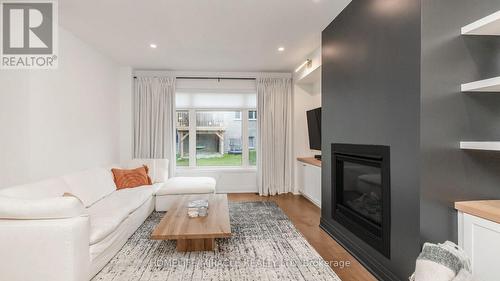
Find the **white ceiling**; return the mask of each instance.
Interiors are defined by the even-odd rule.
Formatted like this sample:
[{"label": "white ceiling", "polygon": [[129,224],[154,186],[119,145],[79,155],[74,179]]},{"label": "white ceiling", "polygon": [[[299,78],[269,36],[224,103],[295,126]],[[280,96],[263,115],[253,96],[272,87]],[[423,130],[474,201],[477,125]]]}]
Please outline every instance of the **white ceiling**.
[{"label": "white ceiling", "polygon": [[[160,69],[210,71],[290,71],[312,51],[320,45],[321,32],[340,12],[351,0],[141,0],[60,0],[59,5],[59,21],[62,26],[123,65],[129,65],[137,69]],[[150,42],[158,45],[158,49],[150,49]],[[279,46],[285,46],[285,52],[276,51]]]}]

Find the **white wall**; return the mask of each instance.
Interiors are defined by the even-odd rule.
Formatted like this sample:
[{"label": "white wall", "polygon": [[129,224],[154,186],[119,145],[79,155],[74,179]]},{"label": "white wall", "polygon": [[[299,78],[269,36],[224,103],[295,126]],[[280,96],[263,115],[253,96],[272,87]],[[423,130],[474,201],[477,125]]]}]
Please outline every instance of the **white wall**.
[{"label": "white wall", "polygon": [[[317,154],[321,154],[321,152],[312,150],[309,149],[308,129],[307,124],[306,111],[316,108],[321,107],[321,75],[317,75],[319,72],[313,73],[313,71],[321,67],[321,50],[318,48],[303,60],[311,59],[312,63],[309,68],[305,67],[298,72],[294,74],[294,112],[293,117],[294,131],[293,135],[294,151],[294,160],[298,157],[311,157]],[[302,188],[299,183],[300,182],[299,178],[300,174],[298,170],[298,164],[295,160],[295,184],[294,186],[296,194]],[[303,82],[307,80],[307,84]]]},{"label": "white wall", "polygon": [[101,165],[106,165],[119,160],[119,84],[118,80],[119,66],[114,62],[101,54],[69,32],[59,28],[59,68],[55,70],[0,70],[0,187],[29,182]]},{"label": "white wall", "polygon": [[205,169],[201,168],[197,169],[188,169],[178,168],[176,172],[176,176],[202,176],[215,178],[217,182],[217,193],[258,193],[257,180],[257,174],[255,169],[228,168],[218,169]]},{"label": "white wall", "polygon": [[120,162],[124,162],[132,159],[133,151],[133,80],[133,71],[131,67],[121,67],[119,73],[120,116],[120,138]]},{"label": "white wall", "polygon": [[316,154],[321,154],[321,151],[309,150],[309,143],[307,122],[306,115],[306,111],[320,107],[321,107],[321,95],[319,87],[321,85],[315,85],[315,92],[310,92],[303,90],[300,86],[296,85],[294,87],[294,150],[296,157],[304,157],[313,156]]}]

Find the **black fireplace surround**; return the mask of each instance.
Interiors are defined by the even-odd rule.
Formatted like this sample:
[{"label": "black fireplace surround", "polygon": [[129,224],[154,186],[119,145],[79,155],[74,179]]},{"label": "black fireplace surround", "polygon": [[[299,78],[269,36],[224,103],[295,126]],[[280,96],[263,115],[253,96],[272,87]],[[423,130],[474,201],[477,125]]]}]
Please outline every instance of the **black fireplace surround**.
[{"label": "black fireplace surround", "polygon": [[332,144],[332,173],[333,177],[332,184],[333,219],[359,238],[388,258],[390,258],[390,166],[390,146],[374,145],[342,144]]}]

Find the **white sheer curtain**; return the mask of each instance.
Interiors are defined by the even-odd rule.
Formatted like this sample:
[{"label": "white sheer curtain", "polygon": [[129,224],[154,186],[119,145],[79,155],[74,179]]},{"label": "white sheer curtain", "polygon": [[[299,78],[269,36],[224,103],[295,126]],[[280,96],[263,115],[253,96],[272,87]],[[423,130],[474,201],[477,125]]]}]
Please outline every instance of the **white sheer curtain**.
[{"label": "white sheer curtain", "polygon": [[133,97],[134,117],[134,158],[146,158],[163,159],[165,158],[169,160],[169,174],[173,175],[175,171],[175,112],[175,77],[137,77],[135,80],[135,89]]},{"label": "white sheer curtain", "polygon": [[292,101],[291,78],[257,78],[257,87],[258,133],[259,137],[257,162],[258,168],[258,178],[259,194],[264,196],[292,192],[292,180],[293,176],[292,161]]}]

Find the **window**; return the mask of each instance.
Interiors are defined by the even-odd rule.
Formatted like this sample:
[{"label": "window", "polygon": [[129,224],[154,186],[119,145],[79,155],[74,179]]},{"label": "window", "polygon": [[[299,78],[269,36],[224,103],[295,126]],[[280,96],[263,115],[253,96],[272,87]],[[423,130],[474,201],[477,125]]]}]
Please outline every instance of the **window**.
[{"label": "window", "polygon": [[[249,110],[248,113],[248,120],[256,120],[257,111],[255,110]],[[241,111],[238,111],[234,112],[234,120],[242,120],[241,117]]]},{"label": "window", "polygon": [[236,111],[234,115],[234,120],[238,120],[236,121],[242,120],[241,117],[241,111]]},{"label": "window", "polygon": [[185,110],[181,110],[177,111],[176,130],[176,166],[189,166],[189,112]]},{"label": "window", "polygon": [[249,113],[249,120],[253,121],[257,120],[257,111],[253,110],[250,110]]},{"label": "window", "polygon": [[248,111],[253,113],[251,116],[249,113],[248,131],[248,145],[249,165],[252,166],[256,166],[256,162],[257,158],[256,156],[257,146],[257,116],[256,111]]},{"label": "window", "polygon": [[[243,131],[243,122],[234,118],[238,113],[242,116],[242,110],[234,111],[227,110],[223,111],[189,109],[191,110],[177,110],[176,141],[177,166],[193,166],[202,167],[206,166],[219,167],[223,167],[256,166],[257,126],[256,118],[244,120],[247,128],[246,132]],[[189,136],[194,130],[195,156],[195,161],[194,165],[190,165],[190,142],[193,138]],[[195,116],[196,122],[190,122],[190,116]],[[249,140],[245,144],[243,140],[245,137]],[[245,146],[247,147],[246,153],[243,151]],[[247,160],[244,164],[244,155]],[[251,116],[256,117],[256,113]]]},{"label": "window", "polygon": [[230,81],[224,80],[218,81],[189,81],[179,80],[177,86],[176,100],[177,114],[177,134],[176,138],[177,160],[177,166],[202,167],[251,167],[256,165],[257,131],[257,124],[256,97],[254,81]]}]

